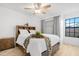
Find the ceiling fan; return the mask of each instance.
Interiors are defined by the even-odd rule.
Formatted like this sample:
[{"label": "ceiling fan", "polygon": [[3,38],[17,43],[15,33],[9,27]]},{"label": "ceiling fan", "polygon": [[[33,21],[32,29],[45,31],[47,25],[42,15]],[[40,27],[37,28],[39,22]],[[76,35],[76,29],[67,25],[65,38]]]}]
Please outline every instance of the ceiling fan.
[{"label": "ceiling fan", "polygon": [[28,10],[30,9],[34,11],[33,13],[36,14],[41,14],[39,13],[45,14],[46,14],[46,13],[51,6],[50,4],[40,3],[34,3],[34,5],[33,3],[31,7],[26,7],[23,9]]}]

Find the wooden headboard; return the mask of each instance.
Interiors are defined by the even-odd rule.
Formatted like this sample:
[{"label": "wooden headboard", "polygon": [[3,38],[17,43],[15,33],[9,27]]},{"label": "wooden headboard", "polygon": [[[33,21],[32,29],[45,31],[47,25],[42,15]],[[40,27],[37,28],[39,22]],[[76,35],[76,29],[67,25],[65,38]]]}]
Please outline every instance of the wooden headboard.
[{"label": "wooden headboard", "polygon": [[29,33],[31,29],[32,30],[35,30],[35,27],[22,25],[17,25],[16,28],[16,41],[19,34],[20,34],[19,29],[27,29]]}]

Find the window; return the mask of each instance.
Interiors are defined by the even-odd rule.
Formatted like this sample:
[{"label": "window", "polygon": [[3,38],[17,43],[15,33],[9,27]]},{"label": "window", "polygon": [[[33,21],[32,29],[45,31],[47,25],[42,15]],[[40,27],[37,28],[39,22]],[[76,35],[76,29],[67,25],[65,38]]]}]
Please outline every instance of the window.
[{"label": "window", "polygon": [[65,36],[71,37],[75,37],[79,38],[79,17],[75,17],[73,18],[65,19]]}]

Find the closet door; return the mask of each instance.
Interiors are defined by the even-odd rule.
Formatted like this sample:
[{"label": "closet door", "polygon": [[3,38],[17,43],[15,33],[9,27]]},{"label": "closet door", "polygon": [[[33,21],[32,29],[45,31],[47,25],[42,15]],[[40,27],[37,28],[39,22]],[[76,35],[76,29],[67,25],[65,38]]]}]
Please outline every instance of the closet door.
[{"label": "closet door", "polygon": [[41,21],[42,27],[41,25],[42,29],[41,27],[43,33],[48,34],[53,34],[54,29],[53,28],[53,18],[51,18],[48,20],[49,19],[43,20]]},{"label": "closet door", "polygon": [[59,16],[54,16],[56,17],[52,17],[48,19],[44,20],[41,21],[41,28],[43,33],[48,34],[52,34],[59,35]]},{"label": "closet door", "polygon": [[53,21],[52,20],[50,21],[45,21],[44,26],[44,33],[49,34],[53,34]]}]

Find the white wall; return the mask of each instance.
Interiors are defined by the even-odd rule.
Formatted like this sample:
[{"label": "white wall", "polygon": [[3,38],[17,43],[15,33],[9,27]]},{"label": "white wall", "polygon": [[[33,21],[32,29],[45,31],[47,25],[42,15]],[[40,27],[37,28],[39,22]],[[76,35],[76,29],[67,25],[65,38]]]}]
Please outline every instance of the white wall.
[{"label": "white wall", "polygon": [[67,37],[65,37],[63,41],[66,45],[67,44],[79,46],[79,38]]},{"label": "white wall", "polygon": [[37,31],[41,31],[41,25],[40,18],[35,16],[36,15],[27,15],[26,13],[26,15],[13,10],[7,8],[1,7],[0,8],[0,38],[9,37],[15,37],[16,29],[16,25],[24,25],[25,23],[29,23],[30,26],[35,26]]},{"label": "white wall", "polygon": [[60,22],[59,20],[60,25],[59,23],[60,27],[60,39],[61,45],[63,43],[64,35],[64,31],[65,33],[64,28],[64,22],[63,18],[64,20],[63,15],[62,13],[60,16],[60,20],[59,18]]},{"label": "white wall", "polygon": [[[67,37],[65,37],[65,26],[64,22],[62,27],[61,27],[63,30],[63,36],[64,34],[63,39],[63,43],[68,44],[74,45],[78,45],[79,47],[79,38]],[[79,10],[78,9],[74,9],[76,10],[70,11],[70,10],[64,13],[63,14],[61,17],[63,19],[62,23],[65,19],[75,17],[79,17]],[[61,31],[62,33],[62,30]]]},{"label": "white wall", "polygon": [[27,23],[28,22],[30,26],[35,26],[37,31],[41,31],[41,23],[40,18],[34,15],[33,15],[29,16],[29,18],[27,19]]},{"label": "white wall", "polygon": [[24,15],[15,11],[11,10],[6,8],[0,7],[0,38],[7,37],[14,37],[15,35],[15,31],[16,25],[21,24],[25,24],[27,22],[27,18],[26,15]]}]

